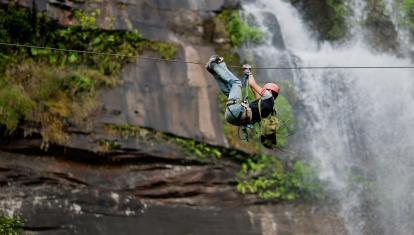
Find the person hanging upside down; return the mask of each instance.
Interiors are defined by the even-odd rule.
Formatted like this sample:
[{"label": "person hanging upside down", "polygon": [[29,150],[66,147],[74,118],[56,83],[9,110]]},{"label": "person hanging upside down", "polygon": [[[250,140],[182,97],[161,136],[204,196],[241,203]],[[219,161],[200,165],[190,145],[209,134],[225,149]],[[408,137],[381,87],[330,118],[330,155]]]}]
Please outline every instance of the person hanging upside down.
[{"label": "person hanging upside down", "polygon": [[239,126],[243,126],[260,122],[264,118],[268,117],[273,111],[274,101],[278,97],[280,90],[279,86],[274,83],[266,83],[263,87],[259,86],[250,70],[251,67],[247,65],[243,66],[244,79],[248,78],[248,83],[255,96],[256,100],[249,103],[244,103],[242,96],[242,81],[235,76],[227,67],[222,57],[213,54],[210,58],[205,67],[214,77],[220,89],[227,98],[228,96],[227,107],[225,113],[225,117],[226,121],[233,125]]}]

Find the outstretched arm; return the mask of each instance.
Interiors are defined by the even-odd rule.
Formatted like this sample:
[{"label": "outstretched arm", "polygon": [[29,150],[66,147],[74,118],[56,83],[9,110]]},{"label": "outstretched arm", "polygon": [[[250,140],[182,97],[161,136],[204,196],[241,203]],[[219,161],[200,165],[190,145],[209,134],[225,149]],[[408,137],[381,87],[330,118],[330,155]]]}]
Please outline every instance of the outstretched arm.
[{"label": "outstretched arm", "polygon": [[262,87],[259,86],[255,80],[254,76],[250,72],[249,76],[248,83],[255,96],[256,99],[259,99],[261,96],[260,92],[262,91]]}]

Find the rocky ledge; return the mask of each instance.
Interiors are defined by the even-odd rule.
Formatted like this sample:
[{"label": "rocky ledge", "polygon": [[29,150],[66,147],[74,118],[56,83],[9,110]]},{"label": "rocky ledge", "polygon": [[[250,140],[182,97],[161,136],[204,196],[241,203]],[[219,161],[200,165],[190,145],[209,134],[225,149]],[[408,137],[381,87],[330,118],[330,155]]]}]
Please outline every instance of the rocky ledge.
[{"label": "rocky ledge", "polygon": [[5,214],[21,216],[25,224],[25,230],[37,234],[218,234],[310,234],[344,234],[343,226],[332,207],[302,203],[268,203],[262,202],[253,197],[242,195],[235,190],[236,181],[235,176],[240,167],[237,158],[224,157],[219,161],[201,161],[179,151],[170,145],[160,143],[152,148],[132,149],[125,148],[103,154],[67,147],[51,146],[47,153],[36,148],[40,143],[38,139],[27,140],[15,140],[10,144],[2,143],[0,154],[0,206]]}]

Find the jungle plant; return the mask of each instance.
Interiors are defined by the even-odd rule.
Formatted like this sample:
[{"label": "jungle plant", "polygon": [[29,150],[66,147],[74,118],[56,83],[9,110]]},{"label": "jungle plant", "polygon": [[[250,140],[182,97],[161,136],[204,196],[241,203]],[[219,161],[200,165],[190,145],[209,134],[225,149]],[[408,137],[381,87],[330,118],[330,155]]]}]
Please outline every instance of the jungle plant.
[{"label": "jungle plant", "polygon": [[284,166],[278,159],[273,156],[262,155],[253,159],[249,159],[243,164],[238,176],[238,181],[237,190],[243,194],[257,194],[260,198],[265,199],[292,200],[301,198],[310,199],[323,197],[323,183],[319,180],[315,169],[309,165],[298,161],[294,162],[291,167]]},{"label": "jungle plant", "polygon": [[[21,92],[21,90],[18,86],[14,85],[6,84],[8,85],[0,85],[0,123],[5,126],[9,133],[14,131],[17,127],[19,123],[20,119],[27,119],[30,115],[30,113],[34,105],[34,103],[28,96]],[[2,83],[5,84],[4,80]]]},{"label": "jungle plant", "polygon": [[259,43],[263,41],[264,37],[264,33],[262,32],[256,27],[250,25],[241,18],[238,11],[232,11],[224,10],[219,14],[215,20],[215,29],[216,33],[222,34],[230,43],[232,47],[239,47],[244,44],[249,43]]},{"label": "jungle plant", "polygon": [[238,47],[244,43],[251,42],[255,43],[259,43],[263,40],[264,34],[257,28],[249,25],[241,19],[241,18],[237,12],[234,11],[229,15],[228,20],[226,26],[227,31],[229,32],[230,38],[232,45]]},{"label": "jungle plant", "polygon": [[217,159],[221,158],[222,154],[219,148],[214,147],[210,146],[203,142],[198,142],[194,140],[190,140],[178,137],[175,137],[173,141],[186,153],[189,155],[192,155],[202,160],[205,160],[209,158],[213,158]]},{"label": "jungle plant", "polygon": [[402,25],[405,25],[410,30],[413,35],[414,33],[414,0],[403,0],[401,4],[398,0],[397,4],[401,5],[398,7],[403,10],[401,11],[405,14],[404,15],[403,19],[401,19],[402,23]]},{"label": "jungle plant", "polygon": [[19,217],[11,217],[3,215],[0,215],[0,234],[5,235],[18,235],[22,234],[22,229],[23,223]]},{"label": "jungle plant", "polygon": [[279,118],[280,127],[276,133],[277,137],[278,147],[282,148],[287,146],[288,142],[288,137],[294,133],[295,123],[295,121],[292,108],[287,98],[282,95],[279,95],[275,102],[275,104],[278,120]]}]

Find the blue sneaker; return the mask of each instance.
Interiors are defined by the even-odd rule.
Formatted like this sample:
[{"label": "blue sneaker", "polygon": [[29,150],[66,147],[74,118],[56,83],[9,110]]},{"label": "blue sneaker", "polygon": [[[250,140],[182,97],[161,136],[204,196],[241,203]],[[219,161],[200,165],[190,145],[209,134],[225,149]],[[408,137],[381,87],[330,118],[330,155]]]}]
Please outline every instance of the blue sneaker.
[{"label": "blue sneaker", "polygon": [[209,72],[214,74],[214,71],[212,66],[215,64],[218,64],[223,62],[224,61],[223,57],[219,57],[218,55],[212,55],[209,59],[205,66],[206,70],[209,71]]}]

